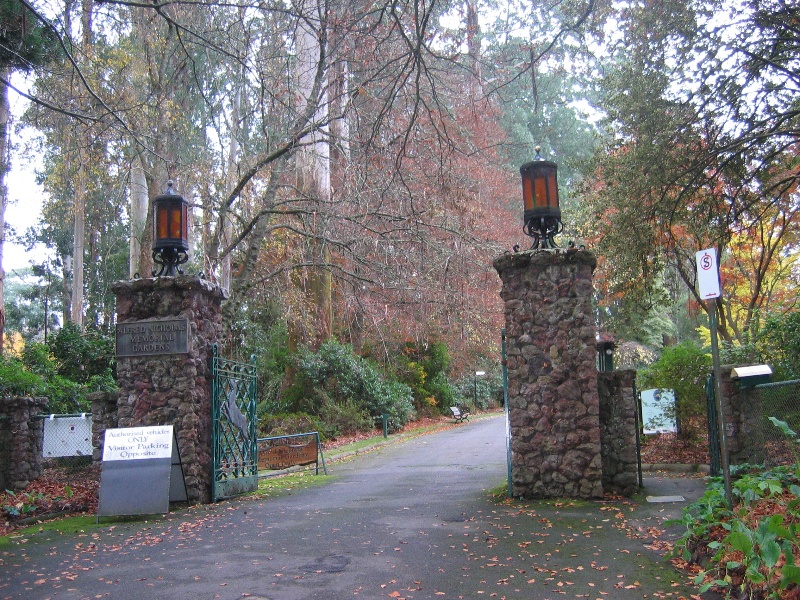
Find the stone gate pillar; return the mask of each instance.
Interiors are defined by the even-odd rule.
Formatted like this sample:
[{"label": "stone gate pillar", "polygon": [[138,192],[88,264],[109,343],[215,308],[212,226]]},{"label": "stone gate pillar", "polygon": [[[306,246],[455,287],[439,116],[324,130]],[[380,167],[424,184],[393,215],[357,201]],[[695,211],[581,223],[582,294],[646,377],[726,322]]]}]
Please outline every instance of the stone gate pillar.
[{"label": "stone gate pillar", "polygon": [[601,497],[603,493],[600,421],[595,341],[596,333],[592,307],[592,274],[597,262],[594,254],[585,250],[535,250],[503,255],[494,260],[494,266],[502,281],[501,296],[505,304],[512,481],[512,495],[530,498],[576,497],[581,498]]},{"label": "stone gate pillar", "polygon": [[210,356],[212,344],[221,340],[222,328],[221,304],[224,297],[222,289],[194,276],[180,276],[130,280],[116,283],[112,287],[117,299],[117,382],[120,389],[117,405],[117,427],[173,425],[183,466],[189,502],[210,502],[212,477],[211,434],[211,375]]}]

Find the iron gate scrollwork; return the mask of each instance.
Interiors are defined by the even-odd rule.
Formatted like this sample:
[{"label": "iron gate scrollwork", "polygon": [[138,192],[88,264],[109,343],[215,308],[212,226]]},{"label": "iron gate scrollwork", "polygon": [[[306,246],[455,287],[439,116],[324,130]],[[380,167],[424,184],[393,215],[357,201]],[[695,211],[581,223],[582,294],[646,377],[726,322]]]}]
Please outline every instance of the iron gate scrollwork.
[{"label": "iron gate scrollwork", "polygon": [[251,357],[251,363],[237,362],[220,357],[218,348],[215,343],[212,347],[212,420],[213,484],[212,497],[214,501],[257,489],[258,481],[256,420],[256,376],[255,357]]}]

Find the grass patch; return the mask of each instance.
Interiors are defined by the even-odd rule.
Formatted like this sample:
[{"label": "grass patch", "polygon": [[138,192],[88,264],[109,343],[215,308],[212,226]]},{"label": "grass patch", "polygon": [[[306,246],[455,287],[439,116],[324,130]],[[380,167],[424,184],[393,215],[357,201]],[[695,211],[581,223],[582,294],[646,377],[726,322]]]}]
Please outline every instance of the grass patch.
[{"label": "grass patch", "polygon": [[510,500],[508,493],[508,483],[504,481],[504,483],[496,487],[489,490],[489,494],[492,501],[497,503],[501,503]]},{"label": "grass patch", "polygon": [[317,475],[310,471],[303,471],[284,475],[280,475],[259,479],[257,491],[252,492],[232,499],[260,497],[261,498],[276,498],[291,494],[298,491],[324,485],[334,479],[329,475]]},{"label": "grass patch", "polygon": [[106,526],[102,523],[98,525],[96,515],[78,515],[76,516],[62,517],[49,521],[34,524],[15,530],[12,534],[5,536],[0,536],[0,548],[11,546],[27,542],[34,536],[49,539],[57,535],[71,535]]}]

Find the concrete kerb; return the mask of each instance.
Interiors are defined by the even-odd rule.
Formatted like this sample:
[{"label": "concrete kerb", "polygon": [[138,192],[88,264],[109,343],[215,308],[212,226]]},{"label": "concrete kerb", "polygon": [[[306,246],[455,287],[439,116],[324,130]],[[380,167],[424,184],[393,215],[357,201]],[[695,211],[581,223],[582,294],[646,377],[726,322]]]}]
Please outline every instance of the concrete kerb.
[{"label": "concrete kerb", "polygon": [[683,464],[661,463],[650,463],[648,464],[642,463],[642,471],[651,472],[656,472],[660,471],[678,473],[702,473],[707,475],[710,474],[710,466],[703,464]]}]

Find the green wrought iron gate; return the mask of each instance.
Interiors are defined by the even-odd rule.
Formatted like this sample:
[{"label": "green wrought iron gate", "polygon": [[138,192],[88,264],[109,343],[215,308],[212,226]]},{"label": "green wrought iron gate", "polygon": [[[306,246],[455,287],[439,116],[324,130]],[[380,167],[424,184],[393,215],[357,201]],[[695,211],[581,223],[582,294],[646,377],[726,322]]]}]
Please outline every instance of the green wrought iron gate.
[{"label": "green wrought iron gate", "polygon": [[212,501],[255,490],[258,484],[256,417],[256,372],[254,356],[249,363],[237,362],[220,357],[218,348],[215,343],[212,347],[212,446],[213,474]]}]

